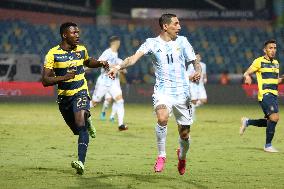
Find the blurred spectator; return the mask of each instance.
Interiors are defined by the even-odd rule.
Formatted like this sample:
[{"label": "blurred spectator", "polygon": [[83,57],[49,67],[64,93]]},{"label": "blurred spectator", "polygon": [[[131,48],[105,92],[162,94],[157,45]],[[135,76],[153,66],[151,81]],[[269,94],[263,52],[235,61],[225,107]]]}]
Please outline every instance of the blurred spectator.
[{"label": "blurred spectator", "polygon": [[220,76],[220,84],[225,85],[229,84],[230,80],[229,75],[227,70],[226,70],[223,72],[222,73]]}]

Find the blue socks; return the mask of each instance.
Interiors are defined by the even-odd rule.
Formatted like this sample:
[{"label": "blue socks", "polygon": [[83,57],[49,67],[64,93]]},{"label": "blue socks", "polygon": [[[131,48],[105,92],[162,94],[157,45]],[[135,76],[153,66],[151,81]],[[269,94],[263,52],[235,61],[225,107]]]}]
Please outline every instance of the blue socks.
[{"label": "blue socks", "polygon": [[271,146],[271,143],[274,136],[275,130],[275,129],[277,122],[272,121],[268,120],[267,122],[266,135],[266,144],[265,146],[266,148]]},{"label": "blue socks", "polygon": [[247,124],[247,126],[251,125],[259,127],[267,127],[267,123],[268,123],[267,119],[258,119],[254,120],[252,119],[248,119]]},{"label": "blue socks", "polygon": [[84,164],[87,151],[89,140],[89,134],[88,134],[86,126],[82,126],[84,127],[78,127],[79,132],[78,145],[78,160],[82,162]]}]

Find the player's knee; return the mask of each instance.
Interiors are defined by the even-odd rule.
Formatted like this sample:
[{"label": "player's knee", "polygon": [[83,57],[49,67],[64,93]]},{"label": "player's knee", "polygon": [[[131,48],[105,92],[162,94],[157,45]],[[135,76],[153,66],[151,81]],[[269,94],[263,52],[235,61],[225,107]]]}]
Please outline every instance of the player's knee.
[{"label": "player's knee", "polygon": [[208,100],[207,99],[203,99],[201,100],[202,104],[203,104],[207,103]]},{"label": "player's knee", "polygon": [[197,100],[192,100],[191,103],[195,105],[197,104]]},{"label": "player's knee", "polygon": [[119,96],[115,97],[115,101],[123,100],[123,99],[122,95],[117,95]]},{"label": "player's knee", "polygon": [[93,106],[94,108],[96,106],[98,102],[97,102],[93,100],[91,101]]},{"label": "player's knee", "polygon": [[168,120],[166,119],[158,119],[158,124],[161,126],[167,126],[167,124]]},{"label": "player's knee", "polygon": [[123,104],[124,102],[124,100],[122,98],[118,100],[115,100],[115,102],[119,104]]},{"label": "player's knee", "polygon": [[274,113],[269,116],[269,120],[276,122],[280,121],[279,120],[279,114],[278,113]]},{"label": "player's knee", "polygon": [[179,125],[179,134],[181,139],[188,139],[189,137],[190,129],[190,125]]}]

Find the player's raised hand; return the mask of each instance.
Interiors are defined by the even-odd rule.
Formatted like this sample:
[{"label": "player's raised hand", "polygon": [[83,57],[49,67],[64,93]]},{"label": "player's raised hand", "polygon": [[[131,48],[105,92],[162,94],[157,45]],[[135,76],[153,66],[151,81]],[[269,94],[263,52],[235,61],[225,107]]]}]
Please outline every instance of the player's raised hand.
[{"label": "player's raised hand", "polygon": [[250,85],[251,85],[252,81],[252,80],[251,76],[247,75],[245,75],[244,78],[244,83]]},{"label": "player's raised hand", "polygon": [[201,72],[195,72],[192,77],[192,79],[194,82],[198,82],[200,80],[201,76]]},{"label": "player's raised hand", "polygon": [[107,61],[100,61],[101,64],[104,69],[108,71],[109,69],[109,65]]},{"label": "player's raised hand", "polygon": [[108,76],[112,79],[114,79],[119,70],[120,69],[118,65],[116,66],[112,66],[109,71],[108,74]]}]

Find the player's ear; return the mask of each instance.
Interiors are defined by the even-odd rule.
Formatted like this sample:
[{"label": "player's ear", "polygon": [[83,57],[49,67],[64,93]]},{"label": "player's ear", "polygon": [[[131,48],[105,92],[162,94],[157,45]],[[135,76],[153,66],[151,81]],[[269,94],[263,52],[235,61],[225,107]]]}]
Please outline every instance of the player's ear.
[{"label": "player's ear", "polygon": [[167,31],[168,25],[167,24],[163,24],[163,30]]},{"label": "player's ear", "polygon": [[265,54],[266,52],[266,48],[264,46],[263,51]]}]

